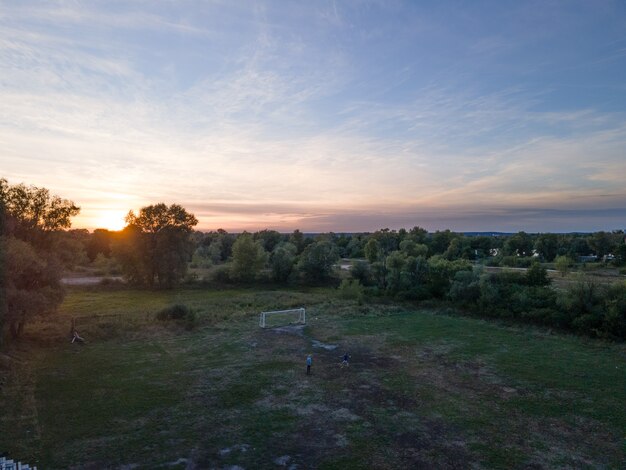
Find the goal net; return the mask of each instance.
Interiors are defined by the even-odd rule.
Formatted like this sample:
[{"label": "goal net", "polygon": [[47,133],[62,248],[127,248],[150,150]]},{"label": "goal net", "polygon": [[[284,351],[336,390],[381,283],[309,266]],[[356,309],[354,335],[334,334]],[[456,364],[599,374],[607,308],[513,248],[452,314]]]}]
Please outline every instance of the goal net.
[{"label": "goal net", "polygon": [[262,328],[268,327],[267,322],[269,316],[273,318],[272,324],[297,323],[306,324],[306,313],[305,308],[298,308],[296,309],[292,309],[261,312],[260,315],[259,326]]}]

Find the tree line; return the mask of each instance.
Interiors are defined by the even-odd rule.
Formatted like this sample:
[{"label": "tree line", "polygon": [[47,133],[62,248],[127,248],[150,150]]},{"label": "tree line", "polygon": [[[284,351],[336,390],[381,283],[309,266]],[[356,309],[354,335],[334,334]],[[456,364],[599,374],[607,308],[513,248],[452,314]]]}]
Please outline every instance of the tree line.
[{"label": "tree line", "polygon": [[[234,234],[221,229],[204,233],[193,229],[199,221],[181,205],[153,204],[128,213],[125,229],[119,231],[70,229],[70,219],[80,211],[73,202],[51,195],[46,189],[9,184],[0,179],[0,263],[5,268],[0,270],[0,320],[13,337],[19,337],[28,318],[53,311],[63,299],[60,277],[64,271],[88,266],[106,274],[120,274],[130,284],[152,288],[171,288],[183,282],[232,284],[271,283],[282,285],[338,285],[340,295],[362,301],[366,298],[388,297],[410,301],[441,300],[476,314],[536,323],[603,337],[626,338],[626,295],[624,282],[606,288],[583,280],[564,291],[556,291],[544,269],[547,262],[565,274],[577,261],[595,259],[609,266],[626,266],[626,247],[623,231],[567,234],[554,234],[466,235],[446,230],[431,233],[420,227],[396,230],[382,229],[372,233],[338,234],[305,234],[297,230],[287,234],[271,230]],[[507,266],[528,268],[525,273],[489,273],[481,266]],[[338,262],[342,258],[350,259],[349,276],[339,276]],[[199,278],[197,272],[205,272],[209,279]]]}]

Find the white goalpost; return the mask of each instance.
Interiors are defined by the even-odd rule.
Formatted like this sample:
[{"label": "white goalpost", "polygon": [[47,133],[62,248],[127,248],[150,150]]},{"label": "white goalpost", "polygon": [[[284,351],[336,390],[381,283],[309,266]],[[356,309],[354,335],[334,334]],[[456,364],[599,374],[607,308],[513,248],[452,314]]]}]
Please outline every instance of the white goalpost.
[{"label": "white goalpost", "polygon": [[296,323],[306,324],[306,313],[305,308],[299,308],[295,309],[291,309],[261,312],[260,315],[259,325],[262,329],[266,327],[266,317],[269,315],[276,315],[288,317],[291,316],[297,317]]}]

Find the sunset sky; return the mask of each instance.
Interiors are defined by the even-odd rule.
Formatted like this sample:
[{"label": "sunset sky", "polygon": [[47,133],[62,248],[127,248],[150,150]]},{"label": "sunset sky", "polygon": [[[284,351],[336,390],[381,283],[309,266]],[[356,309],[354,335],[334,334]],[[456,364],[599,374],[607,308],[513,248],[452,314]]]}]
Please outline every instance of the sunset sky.
[{"label": "sunset sky", "polygon": [[626,3],[622,1],[364,1],[67,1],[58,2],[0,1],[0,177],[45,187],[82,207],[73,227],[120,229],[126,212],[156,202],[180,203],[199,218],[199,229],[307,231],[363,231],[419,225],[431,230],[448,228],[459,231],[587,231],[626,228]]}]

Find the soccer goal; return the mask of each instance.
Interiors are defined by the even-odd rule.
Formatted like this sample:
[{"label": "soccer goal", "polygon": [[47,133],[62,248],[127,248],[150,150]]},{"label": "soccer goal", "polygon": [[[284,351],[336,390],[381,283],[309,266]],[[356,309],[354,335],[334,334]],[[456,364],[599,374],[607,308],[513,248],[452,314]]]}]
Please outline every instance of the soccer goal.
[{"label": "soccer goal", "polygon": [[299,323],[306,324],[306,313],[305,308],[298,308],[294,309],[271,311],[261,312],[260,315],[259,326],[264,329],[267,325],[266,320],[268,316],[273,316],[278,320],[284,322],[294,322]]}]

